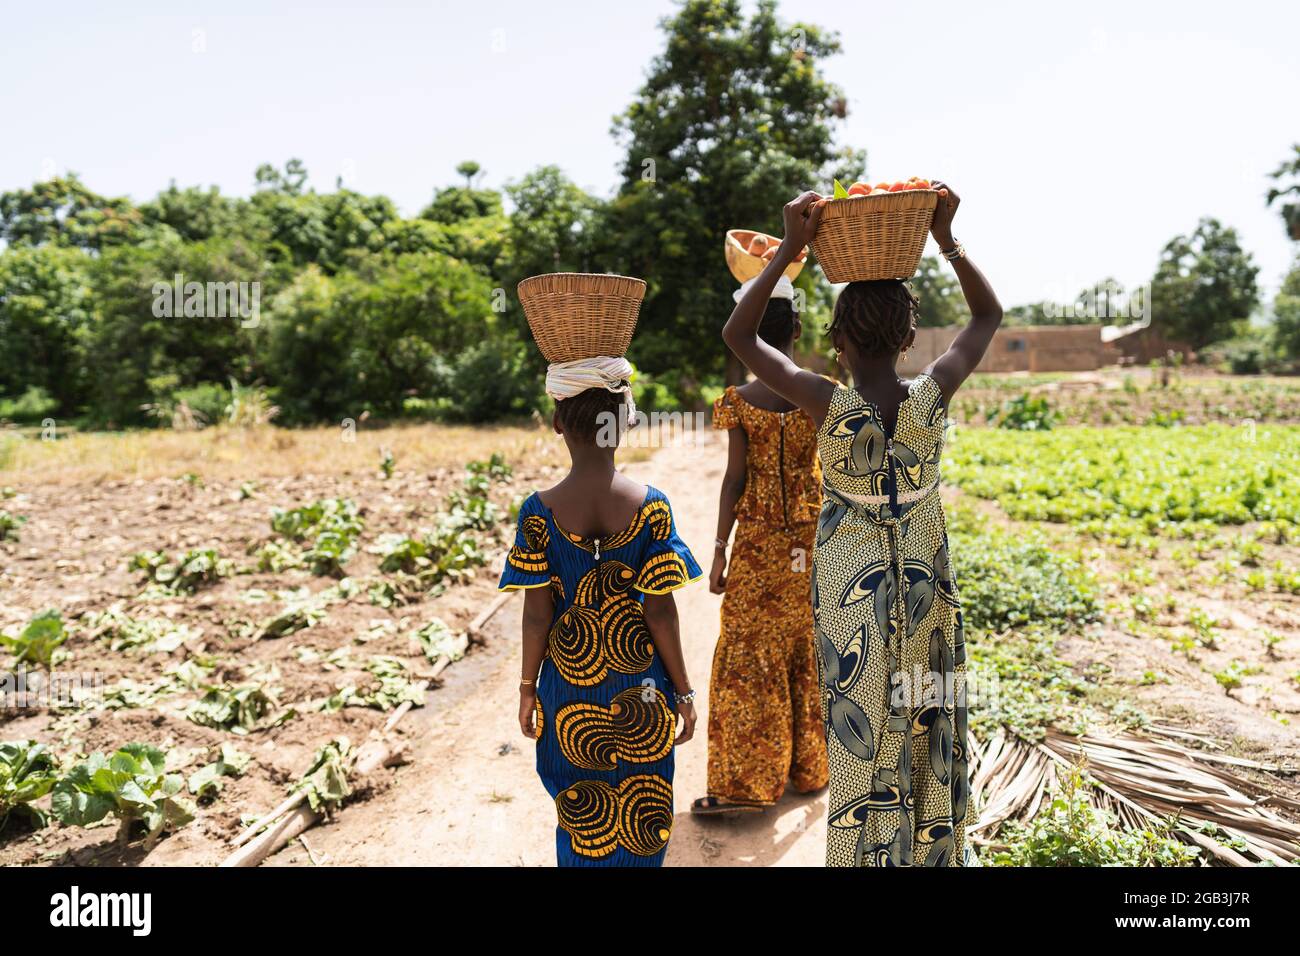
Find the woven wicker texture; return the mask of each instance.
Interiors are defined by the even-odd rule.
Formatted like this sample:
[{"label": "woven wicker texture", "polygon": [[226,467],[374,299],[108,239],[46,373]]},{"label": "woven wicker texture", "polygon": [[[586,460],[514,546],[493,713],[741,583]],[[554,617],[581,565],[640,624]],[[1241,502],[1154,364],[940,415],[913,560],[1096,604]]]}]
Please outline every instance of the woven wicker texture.
[{"label": "woven wicker texture", "polygon": [[917,271],[938,199],[937,189],[917,189],[870,196],[858,196],[830,201],[826,205],[812,248],[828,280],[834,283],[869,280],[910,278]]},{"label": "woven wicker texture", "polygon": [[[724,241],[724,252],[727,265],[734,278],[742,284],[758,276],[766,265],[767,261],[758,256],[751,255],[747,250],[755,235],[764,235],[772,248],[780,245],[780,239],[756,231],[740,229],[734,229],[727,232]],[[791,262],[784,271],[785,276],[793,281],[803,268],[804,261]]]},{"label": "woven wicker texture", "polygon": [[603,356],[621,357],[625,354],[630,344],[646,285],[642,279],[606,274],[557,273],[531,277],[520,282],[517,290],[531,331],[547,362],[558,363]]}]

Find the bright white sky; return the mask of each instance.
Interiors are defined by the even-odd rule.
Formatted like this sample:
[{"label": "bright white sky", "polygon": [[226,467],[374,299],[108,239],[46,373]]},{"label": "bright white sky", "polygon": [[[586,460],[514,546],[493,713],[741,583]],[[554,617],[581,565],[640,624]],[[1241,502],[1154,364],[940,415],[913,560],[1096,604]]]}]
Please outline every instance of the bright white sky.
[{"label": "bright white sky", "polygon": [[[360,191],[386,193],[412,214],[470,157],[484,164],[484,185],[497,187],[544,163],[559,164],[581,185],[603,196],[613,192],[619,155],[609,120],[629,103],[662,39],[656,23],[674,7],[666,0],[555,2],[488,0],[412,3],[153,0],[133,3],[6,3],[0,15],[0,57],[6,77],[1,94],[0,191],[29,185],[52,171],[74,170],[96,191],[144,200],[175,178],[180,185],[218,185],[225,193],[248,194],[256,165],[301,156],[319,189],[332,188],[336,175]],[[1210,214],[1237,228],[1272,291],[1295,254],[1276,212],[1263,206],[1268,177],[1300,137],[1295,104],[1300,82],[1300,4],[1098,1],[1086,4],[938,2],[903,4],[784,0],[780,15],[838,29],[845,51],[824,66],[850,97],[843,143],[868,149],[870,179],[936,175],[951,181],[965,199],[954,230],[989,275],[1005,304],[1072,297],[1083,285],[1111,274],[1129,286],[1149,279],[1165,241]]]}]

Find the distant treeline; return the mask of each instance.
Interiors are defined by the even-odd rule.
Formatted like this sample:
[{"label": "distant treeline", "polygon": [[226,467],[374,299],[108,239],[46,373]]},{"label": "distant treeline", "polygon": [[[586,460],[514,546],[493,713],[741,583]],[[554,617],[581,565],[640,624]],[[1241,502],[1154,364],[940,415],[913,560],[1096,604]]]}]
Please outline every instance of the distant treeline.
[{"label": "distant treeline", "polygon": [[[722,233],[736,225],[778,234],[781,205],[808,185],[865,176],[866,152],[836,146],[847,97],[822,74],[822,62],[840,51],[838,37],[812,24],[779,22],[774,0],[762,0],[748,17],[737,0],[686,0],[663,24],[666,46],[649,64],[645,84],[612,129],[624,152],[618,187],[610,198],[588,195],[555,166],[543,165],[499,191],[481,188],[482,172],[474,161],[457,167],[463,182],[439,188],[416,217],[403,217],[385,195],[366,196],[338,183],[332,193],[313,190],[302,162],[259,167],[248,199],[174,183],[144,203],[98,195],[71,173],[0,195],[0,420],[74,419],[98,428],[216,420],[252,406],[279,406],[279,421],[291,424],[373,416],[480,421],[523,415],[543,406],[543,369],[514,293],[520,278],[551,271],[617,272],[646,278],[648,288],[630,357],[638,368],[639,404],[662,409],[699,405],[743,372],[719,340],[736,285],[722,263]],[[1231,228],[1203,219],[1194,232],[1168,243],[1144,301],[1168,335],[1197,347],[1242,338],[1268,360],[1300,354],[1300,274],[1293,272],[1273,306],[1276,322],[1266,337],[1246,333],[1247,318],[1257,307],[1256,269]],[[1111,306],[1132,297],[1107,279],[1064,308],[1037,304],[1007,311],[1011,322],[1114,321]],[[964,322],[965,307],[949,269],[927,259],[912,283],[921,301],[922,324]],[[800,275],[806,305],[804,348],[817,352],[834,297],[818,268]],[[1278,172],[1284,218],[1293,226],[1298,159]]]}]

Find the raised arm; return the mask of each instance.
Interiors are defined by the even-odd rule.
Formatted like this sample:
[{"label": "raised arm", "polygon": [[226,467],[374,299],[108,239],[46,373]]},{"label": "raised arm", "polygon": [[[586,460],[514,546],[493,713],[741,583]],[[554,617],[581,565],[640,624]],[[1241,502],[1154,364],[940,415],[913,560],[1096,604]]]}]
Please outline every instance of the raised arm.
[{"label": "raised arm", "polygon": [[784,237],[774,256],[741,298],[723,329],[723,339],[747,367],[770,388],[807,412],[819,423],[824,416],[835,385],[825,378],[801,368],[790,358],[758,337],[757,330],[775,285],[786,268],[815,235],[825,200],[810,190],[784,206]]},{"label": "raised arm", "polygon": [[[925,370],[939,385],[946,402],[950,401],[957,390],[982,360],[1003,317],[1002,307],[987,280],[969,258],[964,256],[950,260],[957,276],[971,315],[970,321],[958,334],[946,352],[940,356]],[[946,190],[947,196],[941,195],[930,231],[941,251],[947,253],[958,246],[950,227],[961,198],[942,182],[934,182],[934,188]]]}]

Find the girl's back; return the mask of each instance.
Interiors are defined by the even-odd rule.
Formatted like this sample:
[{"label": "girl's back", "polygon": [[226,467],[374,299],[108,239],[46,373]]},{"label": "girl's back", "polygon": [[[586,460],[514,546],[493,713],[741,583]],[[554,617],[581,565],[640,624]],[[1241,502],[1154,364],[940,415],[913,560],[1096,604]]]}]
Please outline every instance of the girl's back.
[{"label": "girl's back", "polygon": [[635,518],[647,495],[647,486],[636,482],[617,472],[608,478],[602,475],[588,477],[572,473],[555,486],[538,494],[541,500],[565,529],[586,538],[598,539],[616,534],[626,528]]}]

